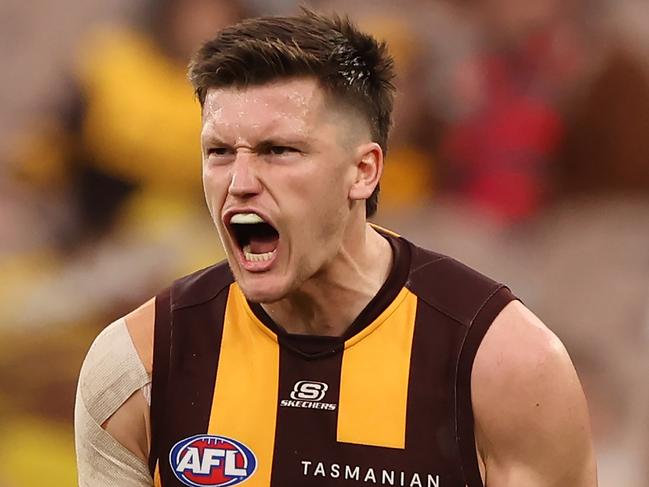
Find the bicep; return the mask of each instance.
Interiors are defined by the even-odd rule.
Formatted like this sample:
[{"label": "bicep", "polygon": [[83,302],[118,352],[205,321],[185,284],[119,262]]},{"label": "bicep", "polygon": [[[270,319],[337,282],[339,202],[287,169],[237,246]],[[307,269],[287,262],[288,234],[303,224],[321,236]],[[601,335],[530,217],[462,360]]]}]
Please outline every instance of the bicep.
[{"label": "bicep", "polygon": [[75,409],[75,432],[79,485],[98,487],[109,486],[150,487],[152,483],[146,462],[148,451],[148,406],[141,390],[150,380],[149,375],[141,362],[128,333],[124,320],[118,320],[103,331],[94,342],[83,364],[79,379]]},{"label": "bicep", "polygon": [[588,414],[585,398],[574,368],[561,342],[530,312],[519,303],[511,303],[499,316],[486,336],[477,355],[472,376],[472,390],[478,445],[486,466],[487,487],[592,487],[596,485],[596,478]]}]

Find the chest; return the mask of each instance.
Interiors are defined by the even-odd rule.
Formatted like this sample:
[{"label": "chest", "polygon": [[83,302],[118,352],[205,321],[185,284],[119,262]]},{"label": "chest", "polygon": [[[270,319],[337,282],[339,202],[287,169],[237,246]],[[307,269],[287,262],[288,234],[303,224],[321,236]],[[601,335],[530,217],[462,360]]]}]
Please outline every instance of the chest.
[{"label": "chest", "polygon": [[371,325],[360,334],[347,342],[325,342],[316,353],[301,353],[297,345],[271,333],[244,313],[235,313],[236,307],[230,302],[217,327],[188,315],[175,317],[175,337],[173,341],[159,463],[161,486],[223,486],[243,483],[250,487],[355,486],[379,485],[394,486],[463,487],[462,457],[457,440],[456,366],[460,336],[458,329],[438,324],[436,332],[418,322],[435,318],[418,309],[416,299],[407,295],[386,320]]}]

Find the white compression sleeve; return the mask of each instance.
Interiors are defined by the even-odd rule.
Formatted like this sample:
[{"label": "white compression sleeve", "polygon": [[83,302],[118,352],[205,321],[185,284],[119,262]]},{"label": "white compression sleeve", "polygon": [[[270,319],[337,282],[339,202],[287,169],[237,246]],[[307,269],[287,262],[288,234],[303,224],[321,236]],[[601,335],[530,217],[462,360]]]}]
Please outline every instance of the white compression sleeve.
[{"label": "white compression sleeve", "polygon": [[96,339],[89,350],[82,367],[78,384],[75,408],[75,437],[79,487],[151,487],[153,483],[147,465],[133,453],[119,443],[100,426],[113,415],[131,395],[149,384],[151,380],[139,358],[127,329],[125,319],[120,319],[107,327]]}]

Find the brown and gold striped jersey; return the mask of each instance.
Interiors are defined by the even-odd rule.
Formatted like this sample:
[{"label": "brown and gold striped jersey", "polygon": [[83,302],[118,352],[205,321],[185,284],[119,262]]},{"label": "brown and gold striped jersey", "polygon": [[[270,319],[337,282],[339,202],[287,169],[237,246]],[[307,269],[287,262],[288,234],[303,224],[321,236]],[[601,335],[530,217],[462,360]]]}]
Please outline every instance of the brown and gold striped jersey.
[{"label": "brown and gold striped jersey", "polygon": [[245,487],[359,487],[363,486],[482,487],[475,446],[470,390],[471,369],[479,344],[493,320],[514,297],[508,289],[448,257],[419,248],[402,238],[383,232],[394,250],[394,267],[382,288],[341,337],[331,337],[289,334],[271,320],[260,305],[248,302],[224,263],[183,278],[156,299],[156,312],[151,413],[152,429],[150,467],[157,486],[224,486],[245,483]]}]

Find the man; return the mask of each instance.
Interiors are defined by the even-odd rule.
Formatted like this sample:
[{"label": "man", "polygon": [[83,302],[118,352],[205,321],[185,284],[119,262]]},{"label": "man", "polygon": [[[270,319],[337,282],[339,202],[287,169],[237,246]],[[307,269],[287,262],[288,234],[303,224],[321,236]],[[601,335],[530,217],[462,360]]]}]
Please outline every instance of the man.
[{"label": "man", "polygon": [[94,342],[81,372],[75,413],[80,485],[226,486],[240,484],[261,487],[388,485],[442,487],[593,487],[596,483],[586,404],[572,364],[558,339],[502,286],[448,258],[416,247],[399,236],[366,223],[375,210],[392,108],[392,63],[385,47],[344,20],[305,13],[297,17],[252,19],[224,30],[196,54],[189,72],[203,110],[202,146],[204,195],[229,260],[174,282],[171,288],[107,328]]}]

